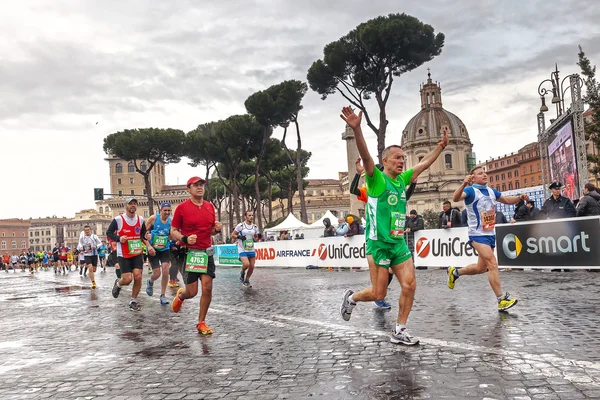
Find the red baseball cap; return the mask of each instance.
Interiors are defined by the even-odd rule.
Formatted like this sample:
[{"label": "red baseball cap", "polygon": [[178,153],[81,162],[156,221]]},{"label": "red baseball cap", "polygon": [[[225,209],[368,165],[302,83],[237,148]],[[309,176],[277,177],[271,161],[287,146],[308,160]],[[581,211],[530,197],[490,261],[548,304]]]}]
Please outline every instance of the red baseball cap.
[{"label": "red baseball cap", "polygon": [[203,184],[207,183],[206,182],[205,179],[204,179],[200,177],[194,176],[196,177],[191,177],[187,182],[187,187],[189,187],[194,184],[198,182],[200,182]]}]

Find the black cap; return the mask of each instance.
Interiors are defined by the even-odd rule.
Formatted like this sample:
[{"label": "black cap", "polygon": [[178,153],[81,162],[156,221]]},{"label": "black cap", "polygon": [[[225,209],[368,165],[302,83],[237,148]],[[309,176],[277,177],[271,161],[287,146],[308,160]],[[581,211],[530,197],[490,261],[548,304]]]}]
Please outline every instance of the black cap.
[{"label": "black cap", "polygon": [[563,186],[562,183],[561,183],[557,181],[553,182],[552,182],[549,187],[551,189],[559,189]]}]

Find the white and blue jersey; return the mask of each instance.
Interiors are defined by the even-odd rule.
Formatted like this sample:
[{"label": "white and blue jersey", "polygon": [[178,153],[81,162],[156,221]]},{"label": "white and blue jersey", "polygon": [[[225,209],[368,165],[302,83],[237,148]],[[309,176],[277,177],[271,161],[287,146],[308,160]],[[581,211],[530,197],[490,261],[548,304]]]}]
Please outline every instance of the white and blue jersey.
[{"label": "white and blue jersey", "polygon": [[[489,245],[495,248],[495,220],[497,199],[503,195],[500,192],[485,185],[474,184],[473,186],[463,189],[466,196],[464,200],[467,212],[468,234],[471,240]],[[488,237],[489,240],[482,241],[474,239],[478,237]]]},{"label": "white and blue jersey", "polygon": [[161,252],[165,251],[170,250],[169,240],[168,237],[170,233],[171,225],[171,217],[169,216],[166,222],[163,223],[161,219],[160,214],[157,214],[153,224],[151,243],[157,252]]},{"label": "white and blue jersey", "polygon": [[237,244],[238,248],[238,253],[240,257],[257,257],[254,249],[254,240],[255,236],[259,233],[258,227],[254,224],[248,225],[244,222],[239,224],[235,228],[235,230],[238,234]]}]

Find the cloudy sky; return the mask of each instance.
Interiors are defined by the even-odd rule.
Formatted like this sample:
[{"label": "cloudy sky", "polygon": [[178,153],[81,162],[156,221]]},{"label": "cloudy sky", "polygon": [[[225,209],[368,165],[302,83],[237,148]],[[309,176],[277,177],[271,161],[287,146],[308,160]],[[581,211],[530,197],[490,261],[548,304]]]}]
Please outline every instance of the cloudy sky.
[{"label": "cloudy sky", "polygon": [[[93,208],[93,187],[109,187],[108,168],[102,146],[105,135],[127,128],[158,127],[191,130],[199,124],[246,112],[242,103],[252,93],[287,79],[306,80],[306,72],[313,61],[322,57],[322,48],[364,21],[382,14],[405,12],[422,20],[447,36],[442,54],[427,64],[396,79],[388,106],[389,125],[387,143],[399,142],[405,123],[420,110],[419,84],[426,79],[426,68],[431,67],[433,79],[441,82],[444,107],[464,120],[479,160],[511,152],[536,139],[537,87],[557,62],[562,75],[577,72],[577,45],[581,44],[594,64],[600,64],[600,9],[594,0],[566,1],[433,0],[428,2],[373,0],[368,1],[272,0],[206,2],[177,0],[167,2],[134,0],[91,2],[74,0],[34,1],[6,2],[0,15],[0,122],[2,185],[0,218],[20,217],[71,216],[80,209]],[[316,93],[308,91],[300,119],[304,148],[312,152],[309,178],[336,178],[338,171],[346,170],[345,143],[340,139],[344,126],[338,115],[344,99],[337,94],[322,102]],[[197,172],[184,161],[167,167],[167,184],[182,183]],[[368,132],[369,140],[375,150],[375,136]]]}]

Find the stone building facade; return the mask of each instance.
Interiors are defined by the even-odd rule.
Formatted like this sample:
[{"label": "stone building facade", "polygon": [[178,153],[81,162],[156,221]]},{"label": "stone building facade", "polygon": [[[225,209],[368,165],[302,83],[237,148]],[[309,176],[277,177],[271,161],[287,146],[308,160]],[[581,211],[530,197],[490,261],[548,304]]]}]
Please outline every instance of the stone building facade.
[{"label": "stone building facade", "polygon": [[29,238],[28,236],[30,224],[30,220],[14,219],[2,219],[0,222],[0,252],[3,254],[7,253],[10,255],[17,254],[21,254],[22,251],[26,251],[29,247]]},{"label": "stone building facade", "polygon": [[544,184],[542,176],[542,167],[538,141],[525,146],[514,153],[491,159],[486,162],[486,171],[488,175],[488,184],[500,191],[512,190],[529,187],[538,186]]}]

